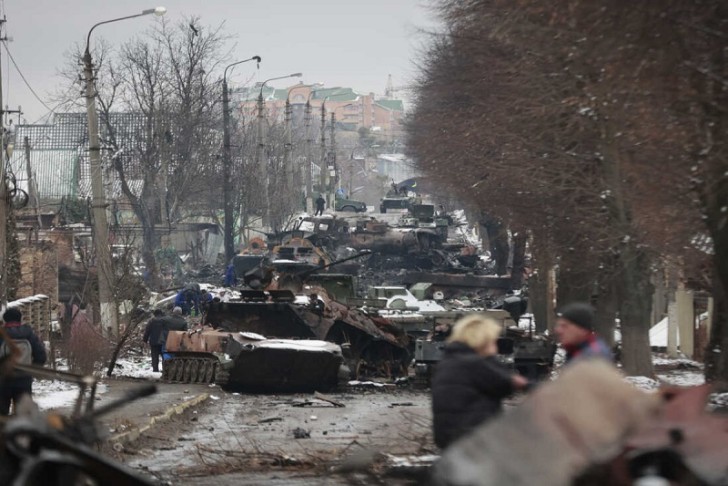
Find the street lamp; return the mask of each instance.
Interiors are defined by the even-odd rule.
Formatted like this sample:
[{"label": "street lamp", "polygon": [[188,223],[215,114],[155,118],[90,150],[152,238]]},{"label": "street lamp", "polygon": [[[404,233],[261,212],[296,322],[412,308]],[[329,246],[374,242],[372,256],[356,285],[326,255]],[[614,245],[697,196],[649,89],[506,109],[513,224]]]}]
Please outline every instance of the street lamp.
[{"label": "street lamp", "polygon": [[258,165],[260,173],[260,179],[263,199],[262,210],[262,223],[264,227],[268,225],[269,221],[269,193],[266,166],[263,156],[263,150],[264,146],[263,139],[263,134],[264,116],[263,112],[264,106],[263,93],[263,89],[268,82],[272,81],[297,77],[301,77],[303,73],[294,73],[284,76],[276,77],[265,80],[261,83],[257,106],[258,110],[258,117],[257,138],[258,142],[256,148],[256,161]]},{"label": "street lamp", "polygon": [[111,257],[108,240],[108,227],[101,160],[98,126],[98,118],[95,101],[96,91],[94,82],[93,65],[90,49],[90,37],[95,28],[102,25],[152,14],[159,16],[165,15],[166,11],[165,7],[156,7],[137,14],[104,21],[97,23],[89,30],[83,59],[89,144],[89,158],[92,187],[92,204],[94,239],[96,254],[96,260],[99,288],[100,322],[107,335],[118,334],[119,330],[117,311],[114,307],[113,287],[114,283]]},{"label": "street lamp", "polygon": [[224,71],[222,87],[223,91],[223,126],[224,132],[223,171],[224,179],[223,183],[224,201],[224,247],[226,264],[230,262],[234,255],[233,214],[231,191],[232,193],[231,168],[232,164],[230,152],[230,132],[229,128],[230,120],[229,100],[227,80],[226,76],[229,69],[239,64],[255,60],[258,64],[258,68],[261,61],[261,56],[254,56],[250,58],[235,62],[225,67]]}]

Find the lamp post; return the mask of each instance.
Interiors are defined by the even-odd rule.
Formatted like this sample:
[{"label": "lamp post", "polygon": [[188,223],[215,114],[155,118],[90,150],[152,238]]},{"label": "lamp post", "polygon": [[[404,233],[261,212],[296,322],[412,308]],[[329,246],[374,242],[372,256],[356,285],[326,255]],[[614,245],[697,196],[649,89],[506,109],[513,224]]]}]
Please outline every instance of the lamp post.
[{"label": "lamp post", "polygon": [[226,264],[230,262],[234,255],[233,213],[232,202],[232,177],[231,172],[232,164],[230,151],[231,147],[230,140],[230,115],[228,89],[227,80],[226,76],[229,69],[239,64],[254,60],[259,64],[261,61],[261,56],[254,56],[250,58],[235,62],[225,67],[222,86],[223,92],[222,103],[223,101],[223,133],[224,137],[223,158],[223,175],[224,179],[223,184],[224,208],[224,247]]},{"label": "lamp post", "polygon": [[336,107],[330,112],[330,154],[327,163],[328,164],[327,171],[327,186],[329,202],[330,207],[335,207],[337,185],[339,172],[336,164],[337,158],[337,153],[335,132],[336,122],[336,111],[340,109],[344,109],[351,106],[357,106],[353,103],[349,103],[345,105]]},{"label": "lamp post", "polygon": [[305,108],[304,123],[306,135],[306,165],[305,172],[306,194],[306,206],[305,210],[310,215],[313,211],[313,199],[312,195],[313,191],[312,171],[313,149],[313,134],[311,129],[312,119],[312,109],[310,101],[312,95],[317,91],[312,89],[307,98]]},{"label": "lamp post", "polygon": [[[285,106],[285,118],[284,122],[285,130],[285,136],[284,165],[286,172],[286,179],[287,187],[292,191],[294,184],[294,165],[292,159],[293,144],[292,143],[292,107],[290,101],[291,93],[297,89],[309,88],[313,85],[300,84],[289,89]],[[294,196],[296,201],[295,205],[298,209],[300,203],[298,197],[302,194],[298,193]]]},{"label": "lamp post", "polygon": [[99,288],[100,318],[102,329],[108,337],[119,332],[118,318],[113,296],[114,278],[108,238],[108,227],[101,161],[98,120],[95,99],[97,93],[95,88],[92,57],[90,51],[90,38],[93,31],[97,26],[152,14],[159,16],[165,15],[166,11],[165,7],[157,7],[152,9],[143,10],[141,13],[104,21],[97,23],[89,30],[83,59],[88,130],[90,171],[92,187],[92,202],[93,226],[97,273]]},{"label": "lamp post", "polygon": [[259,174],[262,192],[262,224],[265,228],[269,223],[269,192],[267,174],[267,165],[264,159],[263,154],[264,143],[263,138],[264,112],[263,114],[264,102],[262,92],[267,82],[295,77],[301,77],[303,73],[295,73],[284,76],[276,77],[265,80],[261,85],[258,100],[258,120],[257,133],[256,160],[260,174]]}]

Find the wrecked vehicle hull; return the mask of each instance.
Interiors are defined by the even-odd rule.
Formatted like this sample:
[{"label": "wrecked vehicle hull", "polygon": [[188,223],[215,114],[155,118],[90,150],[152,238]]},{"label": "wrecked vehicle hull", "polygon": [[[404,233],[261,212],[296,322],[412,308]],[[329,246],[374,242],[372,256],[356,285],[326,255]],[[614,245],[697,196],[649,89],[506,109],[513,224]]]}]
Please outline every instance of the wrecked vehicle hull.
[{"label": "wrecked vehicle hull", "polygon": [[354,378],[359,378],[364,375],[397,376],[406,373],[410,354],[407,348],[407,337],[401,330],[384,319],[373,318],[361,312],[324,297],[322,288],[321,298],[326,301],[326,310],[322,313],[315,312],[304,305],[300,305],[289,302],[271,302],[267,301],[214,303],[209,307],[205,322],[217,329],[239,332],[251,332],[278,338],[309,339],[316,339],[340,345],[345,349],[345,358]]},{"label": "wrecked vehicle hull", "polygon": [[305,340],[269,339],[250,333],[230,332],[215,330],[207,327],[190,331],[171,331],[166,342],[166,358],[163,362],[163,379],[173,382],[192,383],[215,383],[226,388],[264,392],[307,392],[319,390],[329,390],[336,387],[340,368],[343,361],[341,347],[332,343],[315,340]]}]

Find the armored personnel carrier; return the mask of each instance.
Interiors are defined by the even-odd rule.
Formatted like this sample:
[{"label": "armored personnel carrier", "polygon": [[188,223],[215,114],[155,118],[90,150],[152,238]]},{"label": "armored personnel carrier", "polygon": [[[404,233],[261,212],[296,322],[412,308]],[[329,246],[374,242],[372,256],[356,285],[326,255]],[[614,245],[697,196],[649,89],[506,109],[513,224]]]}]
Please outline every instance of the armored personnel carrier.
[{"label": "armored personnel carrier", "polygon": [[341,347],[329,342],[314,340],[269,339],[254,333],[217,330],[207,326],[188,331],[170,331],[166,344],[166,358],[163,363],[163,379],[173,382],[194,383],[215,383],[223,387],[266,392],[289,392],[327,390],[337,386],[339,370],[343,360]]}]

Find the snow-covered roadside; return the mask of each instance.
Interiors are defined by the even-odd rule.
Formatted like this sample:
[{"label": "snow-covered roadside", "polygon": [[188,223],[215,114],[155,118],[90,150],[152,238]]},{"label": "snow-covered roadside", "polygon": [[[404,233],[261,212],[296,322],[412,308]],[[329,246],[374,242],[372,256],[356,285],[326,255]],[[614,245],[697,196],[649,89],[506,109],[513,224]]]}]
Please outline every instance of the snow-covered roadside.
[{"label": "snow-covered roadside", "polygon": [[[73,383],[55,380],[35,380],[33,383],[33,399],[41,411],[53,410],[61,408],[72,407],[79,394],[79,386]],[[106,385],[102,383],[98,383],[96,393],[98,397],[106,391]]]},{"label": "snow-covered roadside", "polygon": [[[112,376],[158,381],[160,378],[161,380],[162,372],[153,372],[150,357],[127,357],[129,358],[118,359]],[[160,357],[160,370],[162,365]]]},{"label": "snow-covered roadside", "polygon": [[[681,358],[672,359],[661,356],[653,356],[653,363],[657,370],[657,380],[642,376],[632,376],[624,378],[637,387],[646,391],[653,391],[664,385],[670,385],[684,387],[697,386],[705,383],[702,364],[698,362],[687,359]],[[719,409],[724,410],[728,409],[728,393],[714,393],[710,395],[707,408],[711,410]]]},{"label": "snow-covered roadside", "polygon": [[[79,388],[76,384],[58,380],[35,379],[33,383],[33,399],[41,411],[55,410],[55,409],[72,407],[78,396]],[[157,381],[161,379],[161,372],[153,372],[151,368],[151,358],[132,357],[118,360],[113,376]],[[98,383],[96,393],[97,397],[106,392],[106,384]],[[105,375],[105,369],[97,371],[97,376]]]}]

